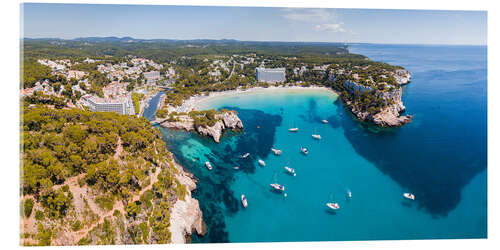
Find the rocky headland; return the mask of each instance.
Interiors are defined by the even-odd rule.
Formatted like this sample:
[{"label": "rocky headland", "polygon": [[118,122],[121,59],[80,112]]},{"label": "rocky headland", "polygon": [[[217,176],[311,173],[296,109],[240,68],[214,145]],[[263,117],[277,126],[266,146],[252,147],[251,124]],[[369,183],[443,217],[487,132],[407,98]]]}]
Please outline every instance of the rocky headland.
[{"label": "rocky headland", "polygon": [[[407,70],[403,69],[398,69],[391,72],[397,85],[389,85],[383,82],[375,85],[370,85],[362,84],[350,79],[343,82],[341,90],[337,86],[337,90],[345,92],[341,96],[345,103],[347,108],[360,120],[372,123],[381,127],[396,127],[401,126],[410,122],[412,117],[409,115],[401,115],[406,109],[402,101],[402,90],[401,85],[409,84],[411,76]],[[376,104],[376,107],[367,107],[367,102],[371,105]]]},{"label": "rocky headland", "polygon": [[[182,129],[188,131],[196,130],[200,135],[212,137],[215,142],[220,142],[222,135],[225,130],[229,129],[236,131],[243,128],[243,124],[238,116],[236,111],[225,111],[219,111],[210,118],[206,118],[207,116],[203,112],[192,114],[179,114],[173,115],[168,118],[163,120],[157,121],[162,127],[174,129]],[[199,119],[200,115],[204,118],[209,119],[210,122],[200,122]]]}]

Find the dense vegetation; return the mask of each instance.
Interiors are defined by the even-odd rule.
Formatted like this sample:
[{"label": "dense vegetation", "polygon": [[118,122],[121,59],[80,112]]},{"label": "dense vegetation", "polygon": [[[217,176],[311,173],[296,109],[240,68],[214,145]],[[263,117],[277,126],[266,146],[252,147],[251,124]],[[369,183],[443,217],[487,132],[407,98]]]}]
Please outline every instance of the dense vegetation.
[{"label": "dense vegetation", "polygon": [[45,66],[39,63],[35,60],[31,59],[32,60],[25,60],[21,66],[21,71],[19,72],[22,72],[21,79],[23,79],[24,87],[27,88],[33,87],[37,81],[40,81],[44,79],[53,79],[54,77],[55,76],[51,75],[52,70],[47,66]]},{"label": "dense vegetation", "polygon": [[139,114],[140,110],[140,102],[139,104],[140,100],[144,97],[144,94],[134,93],[136,92],[132,93],[132,99],[135,110],[135,114]]},{"label": "dense vegetation", "polygon": [[[137,243],[145,243],[152,242],[144,227],[150,228],[155,235],[155,242],[166,243],[171,239],[168,230],[170,201],[180,194],[182,199],[186,192],[185,188],[172,177],[176,170],[173,165],[170,153],[166,150],[159,131],[153,128],[146,119],[120,115],[108,112],[100,112],[94,113],[77,109],[61,110],[35,106],[37,107],[25,107],[23,121],[23,157],[21,186],[23,196],[35,197],[23,199],[24,217],[32,216],[33,202],[40,204],[40,208],[35,211],[36,220],[45,223],[39,227],[39,232],[33,238],[38,240],[38,244],[49,244],[54,232],[66,226],[76,231],[84,228],[88,228],[98,220],[95,216],[78,214],[73,201],[79,198],[74,196],[67,182],[71,178],[78,178],[79,187],[71,188],[89,188],[92,192],[95,202],[105,211],[112,211],[115,202],[127,202],[125,215],[115,209],[115,216],[94,227],[80,243],[109,244],[116,234],[128,234],[123,227],[109,228],[109,223],[120,223],[122,216],[133,219],[127,226],[128,230],[137,230]],[[150,191],[143,191],[152,181],[152,175],[158,174],[157,179]],[[133,195],[143,192],[139,200],[132,200]],[[117,151],[121,144],[124,149],[121,153]],[[105,236],[96,240],[97,235]],[[138,230],[140,223],[143,230]]]}]

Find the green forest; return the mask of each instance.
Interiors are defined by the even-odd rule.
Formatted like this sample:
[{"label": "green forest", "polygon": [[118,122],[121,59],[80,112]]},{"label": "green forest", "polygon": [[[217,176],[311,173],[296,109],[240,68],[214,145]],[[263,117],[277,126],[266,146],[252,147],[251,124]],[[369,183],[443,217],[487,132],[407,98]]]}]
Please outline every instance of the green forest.
[{"label": "green forest", "polygon": [[[171,154],[167,150],[158,130],[151,127],[150,123],[145,119],[108,112],[99,112],[95,113],[77,109],[69,109],[65,110],[40,107],[26,107],[23,113],[21,192],[26,199],[22,199],[23,217],[35,216],[37,221],[44,222],[37,235],[25,236],[38,239],[38,244],[49,245],[51,236],[66,226],[70,226],[76,231],[94,224],[97,218],[83,219],[76,215],[72,200],[75,198],[66,183],[72,178],[77,178],[80,187],[87,187],[95,192],[95,202],[105,210],[111,210],[116,202],[126,203],[125,214],[115,211],[115,216],[134,219],[141,213],[147,218],[137,222],[145,223],[140,226],[151,228],[159,242],[165,243],[169,241],[169,234],[168,230],[170,201],[176,197],[183,198],[186,192],[184,187],[177,182],[173,176],[177,171],[174,167]],[[105,239],[112,239],[117,232],[103,230],[105,225],[97,225],[86,237],[81,239],[80,244],[90,243],[92,233],[107,236],[94,243],[103,244],[110,243]],[[139,201],[130,199],[151,183],[151,176],[159,170],[158,178],[150,191],[144,192]],[[142,235],[137,224],[137,243],[148,243],[148,235]],[[32,211],[34,203],[39,204],[39,209]],[[121,146],[123,151],[115,155]]]}]

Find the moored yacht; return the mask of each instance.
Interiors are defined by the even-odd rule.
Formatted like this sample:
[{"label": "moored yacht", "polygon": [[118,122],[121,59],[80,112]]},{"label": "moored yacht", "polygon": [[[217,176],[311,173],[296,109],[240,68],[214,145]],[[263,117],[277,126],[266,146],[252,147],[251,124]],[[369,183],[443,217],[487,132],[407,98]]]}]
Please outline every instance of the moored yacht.
[{"label": "moored yacht", "polygon": [[326,203],[327,206],[332,209],[335,210],[339,209],[340,207],[338,203]]},{"label": "moored yacht", "polygon": [[286,171],[290,174],[294,176],[296,176],[296,173],[294,169],[287,166],[284,167]]},{"label": "moored yacht", "polygon": [[249,205],[248,204],[247,200],[244,194],[242,194],[241,197],[241,201],[244,208],[245,208]]},{"label": "moored yacht", "polygon": [[277,149],[273,148],[271,148],[271,152],[272,150],[274,154],[277,155],[281,155],[282,151],[282,150]]},{"label": "moored yacht", "polygon": [[403,196],[408,199],[413,200],[415,200],[415,195],[411,193],[403,193]]},{"label": "moored yacht", "polygon": [[261,166],[266,166],[266,163],[261,159],[259,159],[258,162]]},{"label": "moored yacht", "polygon": [[210,162],[208,161],[206,161],[205,163],[205,167],[206,166],[208,170],[212,170],[213,167],[212,166]]},{"label": "moored yacht", "polygon": [[301,152],[306,155],[308,154],[308,149],[304,147],[301,147]]},{"label": "moored yacht", "polygon": [[279,184],[275,183],[269,185],[271,186],[271,187],[278,191],[284,191],[285,189],[285,187]]},{"label": "moored yacht", "polygon": [[312,134],[312,137],[315,139],[320,140],[321,139],[321,135],[317,134]]}]

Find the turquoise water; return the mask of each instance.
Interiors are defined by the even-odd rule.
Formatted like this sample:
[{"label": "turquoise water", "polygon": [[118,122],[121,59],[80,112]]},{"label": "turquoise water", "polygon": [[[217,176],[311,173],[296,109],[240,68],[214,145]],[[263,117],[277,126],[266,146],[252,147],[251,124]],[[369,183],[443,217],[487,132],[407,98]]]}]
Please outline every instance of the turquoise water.
[{"label": "turquoise water", "polygon": [[[199,200],[209,232],[205,237],[193,237],[193,242],[243,242],[400,239],[461,238],[483,238],[487,236],[486,141],[486,47],[434,46],[352,45],[351,51],[369,56],[370,58],[404,66],[413,74],[412,82],[404,90],[404,101],[409,113],[414,115],[414,121],[402,128],[390,129],[378,129],[355,120],[333,93],[322,91],[278,91],[217,98],[203,104],[206,109],[228,107],[237,110],[245,126],[244,132],[227,132],[219,144],[207,138],[191,133],[160,128],[168,147],[182,165],[199,179],[198,188],[193,195]],[[268,185],[275,182],[285,185],[287,196],[272,191]],[[325,202],[338,202],[341,208],[334,214],[326,208]],[[410,203],[401,196],[404,191],[416,194],[416,200]],[[153,98],[151,108],[146,110],[144,116],[149,117],[153,114],[158,98]],[[248,209],[241,208],[240,195],[245,193],[249,204]],[[295,168],[297,176],[286,175],[284,165]],[[284,151],[277,157],[269,152],[273,146]],[[203,165],[206,160],[211,161],[215,169],[209,172]],[[301,145],[310,149],[306,157],[300,153]],[[287,129],[292,126],[300,128],[298,133],[290,133]],[[322,140],[313,140],[312,133],[321,134]],[[246,160],[237,157],[247,152],[252,153]],[[257,159],[264,159],[266,167],[258,166]],[[347,190],[352,190],[352,199],[347,198]],[[321,123],[321,119],[328,119],[328,124]]]}]

